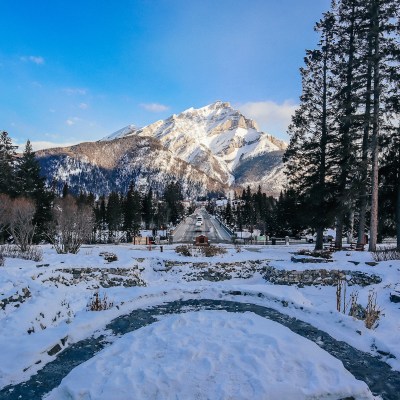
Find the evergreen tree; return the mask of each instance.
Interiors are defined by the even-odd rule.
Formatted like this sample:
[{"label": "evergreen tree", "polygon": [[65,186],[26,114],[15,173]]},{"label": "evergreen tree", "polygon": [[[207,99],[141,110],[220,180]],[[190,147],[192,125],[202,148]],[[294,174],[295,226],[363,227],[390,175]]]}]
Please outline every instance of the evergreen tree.
[{"label": "evergreen tree", "polygon": [[227,224],[227,225],[231,225],[233,221],[232,209],[231,204],[229,199],[227,203],[227,204],[224,210],[223,217],[225,220]]},{"label": "evergreen tree", "polygon": [[153,195],[153,192],[151,188],[150,188],[148,193],[143,196],[142,207],[143,218],[145,225],[146,229],[149,229],[151,223],[154,219]]},{"label": "evergreen tree", "polygon": [[133,236],[134,239],[139,234],[141,223],[141,201],[139,192],[134,189],[133,183],[131,183],[124,202],[124,229],[127,235],[127,241],[131,241]]},{"label": "evergreen tree", "polygon": [[398,96],[399,92],[398,72],[400,67],[399,58],[400,49],[399,26],[399,6],[397,1],[393,0],[369,0],[370,28],[369,34],[372,36],[373,48],[371,61],[373,70],[372,85],[373,100],[372,115],[371,152],[372,169],[371,176],[371,209],[370,232],[369,251],[375,251],[377,242],[379,217],[378,211],[379,174],[380,138],[384,135],[385,131],[389,131],[392,136],[397,131],[393,129],[393,122],[397,120],[391,114],[392,109],[390,107],[393,95],[390,91],[391,87]]},{"label": "evergreen tree", "polygon": [[108,198],[106,212],[106,219],[108,227],[109,233],[109,240],[113,241],[118,239],[117,236],[117,231],[121,230],[123,218],[122,211],[122,206],[119,194],[113,191],[110,194]]},{"label": "evergreen tree", "polygon": [[45,184],[44,183],[44,178],[40,176],[40,166],[36,158],[31,145],[30,141],[28,140],[21,158],[19,160],[17,165],[16,178],[17,193],[22,196],[34,198],[38,192],[44,191]]},{"label": "evergreen tree", "polygon": [[[332,8],[317,25],[321,38],[318,49],[307,53],[305,68],[301,69],[303,88],[300,106],[296,112],[289,130],[292,136],[290,144],[285,154],[290,186],[299,194],[299,198],[312,217],[310,225],[320,233],[317,237],[322,238],[322,228],[330,225],[334,216],[336,221],[336,247],[341,247],[346,218],[359,208],[358,243],[363,241],[367,218],[368,194],[371,189],[370,235],[370,251],[376,248],[379,218],[378,203],[379,175],[387,183],[384,169],[378,174],[381,154],[390,154],[385,147],[396,136],[393,122],[398,120],[398,116],[399,80],[399,14],[398,2],[394,0],[342,0],[332,2]],[[322,244],[317,240],[317,249]],[[332,214],[325,211],[334,210]]]},{"label": "evergreen tree", "polygon": [[[332,162],[329,158],[329,148],[334,138],[333,97],[331,88],[333,77],[331,72],[335,53],[334,45],[335,19],[333,13],[326,13],[321,21],[316,25],[316,29],[322,36],[317,50],[308,51],[305,60],[305,67],[301,69],[302,82],[303,88],[300,106],[293,117],[289,130],[291,137],[290,143],[283,157],[287,164],[287,172],[290,184],[293,189],[280,198],[279,205],[287,213],[288,200],[294,192],[298,193],[298,200],[302,198],[310,213],[310,224],[317,232],[316,249],[322,249],[323,243],[323,230],[331,223],[333,215],[327,212],[327,208],[332,208],[333,204],[332,196],[327,183],[332,175]],[[281,216],[282,222],[288,223],[288,216]],[[292,206],[297,208],[296,203]]]},{"label": "evergreen tree", "polygon": [[16,154],[15,149],[18,147],[13,145],[11,140],[7,132],[1,130],[0,135],[0,192],[5,194],[14,195],[14,190],[15,186],[14,179],[14,162]]},{"label": "evergreen tree", "polygon": [[69,187],[66,181],[63,186],[62,193],[62,197],[65,198],[69,195]]},{"label": "evergreen tree", "polygon": [[16,192],[17,196],[26,197],[31,199],[35,202],[36,210],[34,217],[34,223],[36,226],[34,241],[38,242],[46,239],[46,227],[52,218],[51,207],[53,199],[53,194],[45,188],[45,180],[40,174],[40,166],[31,145],[30,141],[28,140],[24,151],[17,164],[16,173]]},{"label": "evergreen tree", "polygon": [[365,17],[365,8],[360,0],[343,0],[336,9],[337,19],[337,49],[335,71],[336,80],[334,89],[337,101],[336,118],[338,122],[338,129],[337,140],[332,151],[338,154],[338,167],[336,179],[337,184],[335,195],[338,200],[338,205],[336,219],[336,247],[341,249],[346,214],[353,208],[356,190],[355,183],[356,169],[358,158],[357,148],[361,129],[361,118],[359,111],[362,97],[360,92],[363,86],[362,61],[362,53],[365,46],[365,36],[363,28]]},{"label": "evergreen tree", "polygon": [[184,208],[182,203],[183,197],[181,185],[177,182],[172,182],[167,185],[164,192],[164,199],[166,207],[167,215],[167,221],[171,222],[175,225],[180,218],[182,217]]},{"label": "evergreen tree", "polygon": [[104,238],[104,234],[107,229],[107,214],[105,197],[103,194],[96,202],[94,212],[95,224],[95,228],[99,236],[98,237],[101,243],[102,242],[108,240]]}]

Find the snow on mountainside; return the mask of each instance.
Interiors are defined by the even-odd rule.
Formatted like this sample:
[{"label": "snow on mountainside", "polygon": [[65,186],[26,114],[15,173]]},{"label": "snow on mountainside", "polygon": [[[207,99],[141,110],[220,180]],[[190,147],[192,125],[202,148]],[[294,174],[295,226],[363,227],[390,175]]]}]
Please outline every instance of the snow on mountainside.
[{"label": "snow on mountainside", "polygon": [[[133,136],[152,137],[158,139],[166,149],[170,150],[175,156],[193,165],[224,184],[252,184],[253,180],[249,181],[244,181],[238,171],[243,171],[243,166],[250,163],[249,161],[258,159],[262,156],[268,159],[270,153],[282,152],[286,147],[286,143],[260,131],[255,121],[245,117],[241,112],[232,108],[229,103],[218,101],[207,106],[197,109],[191,108],[177,115],[173,115],[165,120],[161,120],[139,129],[129,127],[125,128],[125,136]],[[266,185],[268,180],[265,174],[269,172],[264,170],[255,179]],[[121,138],[121,131],[107,137],[111,141],[117,133]],[[278,163],[281,163],[281,155]]]},{"label": "snow on mountainside", "polygon": [[40,163],[43,175],[47,178],[49,183],[56,182],[61,187],[65,181],[73,191],[77,192],[81,190],[98,194],[108,194],[112,191],[126,192],[131,182],[135,183],[136,187],[147,189],[150,187],[157,192],[162,192],[167,183],[173,181],[179,181],[185,194],[189,196],[205,194],[209,191],[222,191],[227,190],[225,186],[191,165],[176,157],[169,151],[162,146],[157,139],[135,136],[106,141],[82,143],[75,146],[42,150],[36,153]]},{"label": "snow on mountainside", "polygon": [[132,124],[131,124],[127,126],[100,140],[103,141],[107,141],[116,139],[124,137],[134,132],[135,131],[141,129]]},{"label": "snow on mountainside", "polygon": [[168,180],[181,180],[187,194],[204,194],[210,191],[223,191],[229,187],[238,188],[249,185],[254,188],[261,184],[262,190],[276,197],[282,189],[285,182],[283,171],[282,155],[287,143],[259,130],[256,123],[231,107],[229,103],[218,101],[205,107],[197,109],[191,108],[181,113],[140,128],[130,124],[95,143],[82,143],[78,145],[60,149],[48,149],[37,152],[44,174],[49,182],[67,182],[74,191],[82,190],[91,191],[97,194],[107,194],[112,190],[125,191],[131,181],[143,186],[151,186],[155,190],[161,190]]}]

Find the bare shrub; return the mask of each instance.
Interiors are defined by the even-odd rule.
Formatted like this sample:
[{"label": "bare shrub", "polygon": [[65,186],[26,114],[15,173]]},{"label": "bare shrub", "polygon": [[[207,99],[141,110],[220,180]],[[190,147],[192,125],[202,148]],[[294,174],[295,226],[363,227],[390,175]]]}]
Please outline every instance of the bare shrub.
[{"label": "bare shrub", "polygon": [[0,266],[4,266],[4,259],[3,255],[0,254]]},{"label": "bare shrub", "polygon": [[[368,296],[367,305],[365,309],[361,304],[358,303],[358,291],[354,291],[350,294],[349,309],[349,315],[357,319],[364,321],[366,328],[370,329],[374,329],[376,326],[382,311],[377,304],[377,294],[374,290],[370,290]],[[345,309],[343,312],[345,313]]]},{"label": "bare shrub", "polygon": [[175,252],[182,255],[182,256],[186,256],[188,257],[192,255],[191,249],[186,245],[180,245],[175,248]]},{"label": "bare shrub", "polygon": [[378,262],[380,261],[399,260],[400,260],[400,249],[393,247],[386,247],[381,249],[380,249],[373,252],[372,253],[374,260]]},{"label": "bare shrub", "polygon": [[242,251],[242,249],[240,245],[236,243],[234,243],[234,246],[236,253],[241,253]]},{"label": "bare shrub", "polygon": [[33,237],[35,232],[36,226],[33,222],[33,220],[36,210],[35,203],[31,200],[23,197],[11,199],[8,196],[2,195],[0,202],[0,226],[6,229],[9,234],[13,237],[15,244],[19,247],[22,252],[26,252],[32,245]]},{"label": "bare shrub", "polygon": [[109,309],[113,307],[113,302],[109,300],[105,292],[103,296],[102,296],[97,292],[95,292],[92,298],[89,302],[87,306],[87,310],[90,311],[100,311]]},{"label": "bare shrub", "polygon": [[68,195],[67,197],[56,200],[53,209],[53,220],[48,229],[48,235],[49,239],[56,249],[57,253],[71,253],[76,254],[79,250],[81,246],[85,241],[89,241],[94,227],[94,217],[92,207],[85,205],[78,205],[76,201],[73,197]]},{"label": "bare shrub", "polygon": [[224,254],[228,251],[225,248],[217,246],[209,245],[211,246],[204,246],[200,247],[200,251],[203,256],[208,257],[212,257],[218,255]]},{"label": "bare shrub", "polygon": [[373,290],[371,290],[368,295],[367,306],[365,310],[365,325],[368,329],[372,329],[377,326],[376,325],[381,313],[381,310],[377,304],[377,293]]},{"label": "bare shrub", "polygon": [[6,245],[0,245],[0,255],[3,257],[18,258],[35,261],[41,261],[43,257],[43,252],[40,246],[31,246],[27,251],[23,252],[21,250],[18,246],[9,244]]},{"label": "bare shrub", "polygon": [[361,305],[358,302],[358,297],[359,293],[358,291],[354,291],[350,294],[349,309],[349,316],[353,316],[352,317],[357,319],[364,320],[365,318],[365,308]]}]

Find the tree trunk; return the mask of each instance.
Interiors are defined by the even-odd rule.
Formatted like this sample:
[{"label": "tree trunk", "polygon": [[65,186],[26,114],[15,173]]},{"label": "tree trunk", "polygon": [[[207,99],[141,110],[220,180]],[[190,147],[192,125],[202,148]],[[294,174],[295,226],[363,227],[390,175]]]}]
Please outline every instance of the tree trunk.
[{"label": "tree trunk", "polygon": [[379,33],[379,8],[378,0],[372,0],[372,6],[371,10],[374,40],[374,54],[373,95],[373,125],[371,141],[372,167],[372,176],[371,215],[369,251],[375,251],[376,249],[378,229],[378,191],[379,179],[378,175],[379,171],[379,165],[378,161],[379,153],[379,115],[380,89],[380,74]]},{"label": "tree trunk", "polygon": [[368,203],[368,185],[367,181],[368,177],[368,159],[369,137],[371,113],[371,97],[372,75],[372,56],[373,46],[372,35],[371,32],[368,36],[367,80],[366,91],[366,97],[364,117],[364,125],[362,147],[361,176],[361,186],[359,198],[360,199],[359,222],[358,230],[357,245],[364,244],[364,240],[366,221],[366,214]]},{"label": "tree trunk", "polygon": [[344,213],[342,212],[341,211],[337,217],[336,226],[336,231],[335,246],[337,249],[341,249],[342,248],[343,234],[344,217]]},{"label": "tree trunk", "polygon": [[315,250],[322,250],[323,248],[323,237],[324,227],[318,227],[316,231],[316,241]]},{"label": "tree trunk", "polygon": [[323,250],[323,233],[325,226],[325,219],[326,180],[326,150],[328,138],[327,117],[328,112],[327,109],[327,74],[328,68],[327,64],[330,53],[330,36],[326,37],[326,42],[323,65],[323,81],[322,110],[321,131],[320,148],[320,153],[319,178],[319,196],[318,223],[316,241],[315,250]]},{"label": "tree trunk", "polygon": [[400,171],[398,172],[397,181],[397,190],[396,209],[396,225],[397,243],[397,249],[399,249],[400,251]]},{"label": "tree trunk", "polygon": [[353,242],[354,224],[354,207],[351,211],[350,216],[350,226],[349,231],[347,235],[347,244],[351,244]]},{"label": "tree trunk", "polygon": [[354,59],[356,50],[354,42],[355,40],[355,5],[353,3],[349,36],[349,42],[348,59],[346,69],[346,81],[343,105],[344,110],[344,114],[341,118],[339,130],[341,137],[341,170],[339,180],[339,192],[338,194],[340,198],[336,229],[336,235],[335,246],[340,249],[342,248],[344,218],[349,206],[349,197],[351,194],[348,187],[348,182],[351,166],[351,136],[352,116],[354,112],[353,100],[354,68]]}]

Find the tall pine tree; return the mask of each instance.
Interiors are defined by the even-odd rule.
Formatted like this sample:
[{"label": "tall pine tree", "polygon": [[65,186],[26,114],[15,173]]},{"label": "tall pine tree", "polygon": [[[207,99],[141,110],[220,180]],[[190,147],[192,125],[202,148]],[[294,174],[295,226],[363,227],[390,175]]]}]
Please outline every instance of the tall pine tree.
[{"label": "tall pine tree", "polygon": [[333,175],[330,169],[332,164],[329,160],[329,146],[332,141],[333,121],[332,115],[333,103],[331,87],[332,83],[332,62],[335,50],[333,44],[335,21],[333,13],[326,13],[321,21],[317,24],[315,29],[320,32],[321,38],[318,49],[306,52],[305,67],[301,69],[303,87],[300,107],[296,112],[289,127],[289,132],[291,136],[291,140],[284,157],[287,164],[287,171],[290,185],[298,194],[298,201],[302,200],[304,205],[310,212],[310,224],[317,232],[316,249],[322,249],[323,243],[323,231],[332,221],[332,216],[327,210],[332,203],[327,186],[328,177]]},{"label": "tall pine tree", "polygon": [[0,134],[0,193],[11,195],[15,195],[14,167],[14,163],[16,155],[15,149],[18,147],[13,145],[11,139],[6,131],[1,131]]},{"label": "tall pine tree", "polygon": [[35,202],[36,210],[34,217],[34,223],[36,226],[34,241],[38,242],[46,239],[46,234],[47,226],[52,218],[51,207],[53,199],[53,195],[45,186],[45,180],[40,174],[40,166],[31,145],[30,141],[28,140],[21,158],[19,158],[16,168],[15,181],[16,195],[18,196],[30,198]]}]

